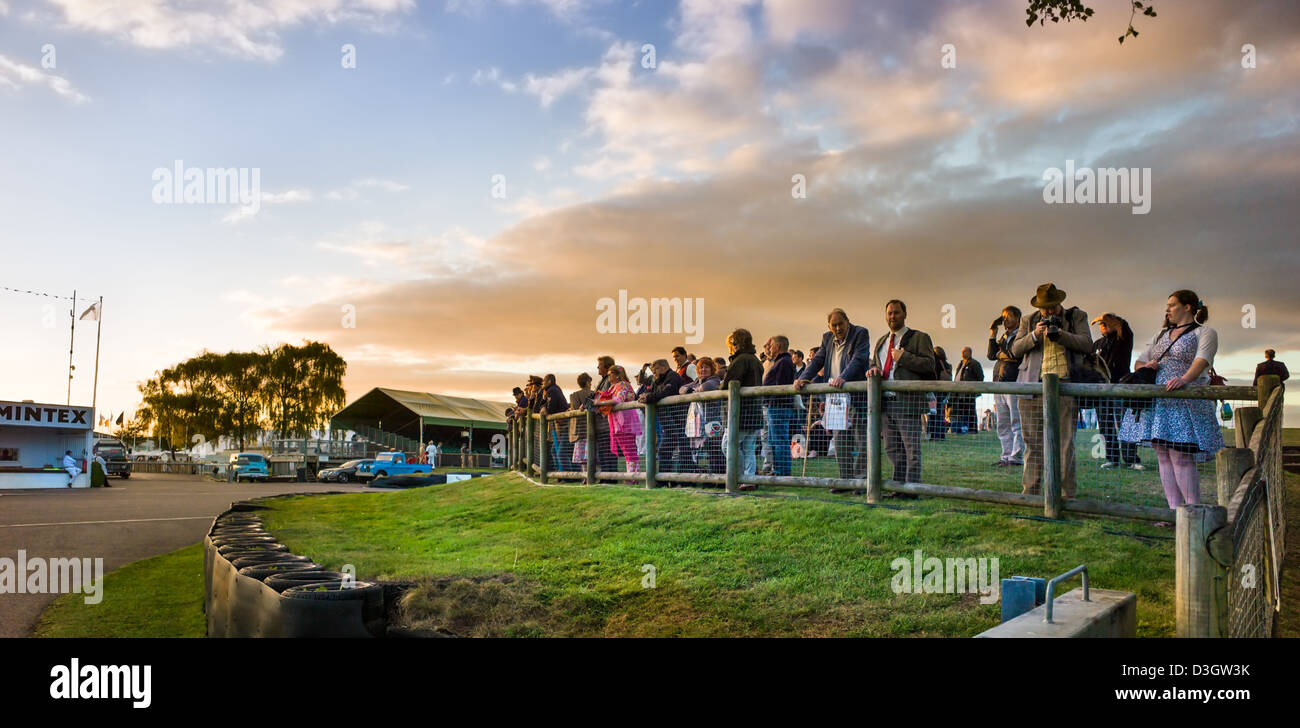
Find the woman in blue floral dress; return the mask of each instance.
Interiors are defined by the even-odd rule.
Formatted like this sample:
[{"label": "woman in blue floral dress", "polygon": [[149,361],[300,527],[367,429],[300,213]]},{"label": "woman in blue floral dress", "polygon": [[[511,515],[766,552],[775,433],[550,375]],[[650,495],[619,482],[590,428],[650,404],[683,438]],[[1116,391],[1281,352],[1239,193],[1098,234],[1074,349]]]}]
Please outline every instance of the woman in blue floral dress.
[{"label": "woman in blue floral dress", "polygon": [[[1156,453],[1162,485],[1170,508],[1199,503],[1199,476],[1196,463],[1213,459],[1215,452],[1225,445],[1216,415],[1214,400],[1156,398],[1150,408],[1138,416],[1131,410],[1126,413],[1120,432],[1120,441],[1149,443]],[[1149,340],[1134,369],[1145,367],[1157,369],[1156,383],[1171,391],[1190,385],[1208,385],[1210,368],[1218,346],[1217,332],[1203,324],[1208,320],[1208,309],[1193,291],[1179,290],[1169,296],[1166,308],[1166,326]]]}]

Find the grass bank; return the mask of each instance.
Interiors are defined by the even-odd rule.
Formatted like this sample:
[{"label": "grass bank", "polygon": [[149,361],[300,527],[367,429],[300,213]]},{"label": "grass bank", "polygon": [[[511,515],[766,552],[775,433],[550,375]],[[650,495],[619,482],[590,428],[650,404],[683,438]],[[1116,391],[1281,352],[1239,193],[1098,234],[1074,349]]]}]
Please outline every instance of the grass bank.
[{"label": "grass bank", "polygon": [[[970,636],[998,623],[999,606],[980,604],[977,594],[896,594],[891,588],[895,558],[912,559],[915,548],[938,558],[998,557],[1001,577],[1019,574],[1049,577],[1086,562],[1095,586],[1138,592],[1140,636],[1172,636],[1173,534],[1140,524],[1085,518],[1049,523],[1008,508],[934,499],[871,507],[860,499],[729,496],[718,493],[614,487],[538,487],[509,474],[405,491],[275,499],[265,523],[290,548],[334,569],[353,564],[359,578],[438,579],[444,587],[458,578],[505,577],[489,598],[461,600],[462,613],[450,614],[432,598],[433,621],[444,620],[472,633],[562,636]],[[482,603],[483,614],[465,614]]]}]

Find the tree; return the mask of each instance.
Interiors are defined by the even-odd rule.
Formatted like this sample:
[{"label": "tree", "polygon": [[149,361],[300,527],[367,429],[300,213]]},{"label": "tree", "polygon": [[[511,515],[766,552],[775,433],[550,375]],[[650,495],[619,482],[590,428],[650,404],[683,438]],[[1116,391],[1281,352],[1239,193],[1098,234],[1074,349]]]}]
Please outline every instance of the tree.
[{"label": "tree", "polygon": [[[1068,22],[1075,19],[1085,22],[1095,13],[1092,9],[1084,6],[1080,0],[1029,0],[1027,11],[1027,25],[1031,27],[1036,22],[1043,26],[1048,19],[1054,23],[1064,20]],[[1127,29],[1118,39],[1121,45],[1128,36],[1136,37],[1140,34],[1133,27],[1132,20],[1140,10],[1144,16],[1155,18],[1157,14],[1153,6],[1136,0],[1130,0],[1131,13]]]},{"label": "tree", "polygon": [[346,371],[346,362],[325,343],[306,341],[302,347],[284,343],[275,349],[265,348],[262,353],[262,401],[270,420],[271,429],[282,435],[301,434],[326,423],[330,414],[345,403],[342,379]]},{"label": "tree", "polygon": [[237,441],[239,450],[245,450],[247,436],[260,429],[262,424],[261,401],[263,382],[261,375],[263,355],[257,352],[231,352],[223,356],[219,364],[218,381],[223,397],[223,406],[221,422],[223,432],[230,435]]}]

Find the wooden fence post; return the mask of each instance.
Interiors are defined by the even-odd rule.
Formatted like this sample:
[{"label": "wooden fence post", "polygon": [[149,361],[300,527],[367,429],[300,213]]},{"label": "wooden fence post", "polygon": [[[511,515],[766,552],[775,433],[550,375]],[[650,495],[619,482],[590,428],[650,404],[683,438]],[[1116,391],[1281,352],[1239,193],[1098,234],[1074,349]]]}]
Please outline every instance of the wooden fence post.
[{"label": "wooden fence post", "polygon": [[539,415],[540,434],[539,453],[538,459],[539,463],[539,482],[542,484],[548,484],[547,473],[549,468],[552,442],[546,413]]},{"label": "wooden fence post", "polygon": [[741,409],[740,384],[739,380],[732,380],[728,385],[727,414],[727,435],[726,470],[725,491],[730,492],[737,492],[742,465],[739,461],[741,433]]},{"label": "wooden fence post", "polygon": [[1230,502],[1243,476],[1254,464],[1253,452],[1247,447],[1226,447],[1216,452],[1216,467],[1217,497],[1218,505],[1226,507]]},{"label": "wooden fence post", "polygon": [[525,445],[524,452],[525,456],[524,465],[524,472],[528,477],[532,477],[532,472],[531,467],[534,457],[534,452],[536,441],[534,434],[535,429],[532,412],[528,412],[525,416]]},{"label": "wooden fence post", "polygon": [[1258,405],[1262,413],[1266,406],[1268,401],[1274,390],[1281,386],[1281,378],[1277,375],[1265,375],[1260,377],[1257,383]]},{"label": "wooden fence post", "polygon": [[1250,442],[1254,429],[1260,422],[1262,418],[1262,411],[1260,407],[1254,406],[1244,406],[1234,410],[1234,420],[1235,446],[1239,448],[1249,448]]},{"label": "wooden fence post", "polygon": [[1223,637],[1226,620],[1228,569],[1216,561],[1210,550],[1210,541],[1217,531],[1226,527],[1227,511],[1222,506],[1203,504],[1187,504],[1177,508],[1176,539],[1176,597],[1175,612],[1177,637]]},{"label": "wooden fence post", "polygon": [[1059,519],[1062,513],[1060,445],[1062,436],[1060,425],[1061,402],[1059,392],[1059,377],[1055,374],[1049,373],[1042,376],[1043,394],[1042,410],[1043,428],[1041,484],[1044,496],[1044,514],[1046,518]]},{"label": "wooden fence post", "polygon": [[867,477],[867,501],[874,504],[881,502],[883,477],[882,472],[882,444],[881,440],[882,422],[882,401],[881,378],[878,374],[868,378],[867,403],[867,442],[866,446],[868,462]]},{"label": "wooden fence post", "polygon": [[596,414],[593,409],[588,409],[585,414],[586,432],[586,454],[587,458],[586,467],[586,481],[588,485],[595,485],[597,481],[597,475],[598,467]]},{"label": "wooden fence post", "polygon": [[657,455],[658,436],[657,429],[657,405],[653,403],[645,403],[645,444],[646,449],[645,460],[645,488],[650,489],[657,487],[657,473],[659,466]]}]

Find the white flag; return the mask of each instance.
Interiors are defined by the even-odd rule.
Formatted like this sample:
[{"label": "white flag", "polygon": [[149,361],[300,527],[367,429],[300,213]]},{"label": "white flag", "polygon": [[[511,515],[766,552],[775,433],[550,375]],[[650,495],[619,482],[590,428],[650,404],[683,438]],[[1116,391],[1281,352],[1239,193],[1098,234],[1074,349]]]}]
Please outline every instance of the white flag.
[{"label": "white flag", "polygon": [[89,318],[95,321],[99,321],[99,315],[98,302],[94,303],[79,317],[79,320],[83,320]]}]

